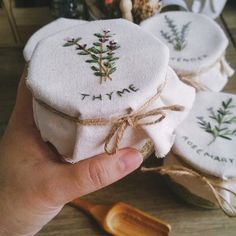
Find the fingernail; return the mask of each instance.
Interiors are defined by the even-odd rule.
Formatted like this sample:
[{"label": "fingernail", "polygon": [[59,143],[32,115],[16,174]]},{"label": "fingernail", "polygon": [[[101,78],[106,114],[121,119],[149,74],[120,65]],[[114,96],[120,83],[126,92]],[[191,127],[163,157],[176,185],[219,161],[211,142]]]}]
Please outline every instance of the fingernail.
[{"label": "fingernail", "polygon": [[140,152],[135,149],[127,148],[120,150],[118,154],[119,156],[119,163],[121,167],[121,169],[125,172],[130,172],[136,169],[140,166],[143,161],[143,158]]}]

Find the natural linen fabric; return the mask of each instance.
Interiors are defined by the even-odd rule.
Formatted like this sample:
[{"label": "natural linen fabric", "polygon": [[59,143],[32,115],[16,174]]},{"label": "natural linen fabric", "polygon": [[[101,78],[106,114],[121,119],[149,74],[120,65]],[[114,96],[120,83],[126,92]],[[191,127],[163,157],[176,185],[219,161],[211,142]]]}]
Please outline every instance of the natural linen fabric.
[{"label": "natural linen fabric", "polygon": [[179,11],[177,12],[167,12],[159,14],[142,22],[141,27],[147,31],[152,33],[165,44],[167,45],[170,50],[170,65],[180,77],[184,76],[188,76],[193,80],[205,86],[207,90],[218,91],[222,90],[227,82],[229,77],[233,75],[234,71],[227,63],[224,57],[225,51],[228,45],[228,39],[218,24],[211,19],[204,15]]},{"label": "natural linen fabric", "polygon": [[59,19],[55,20],[44,26],[38,30],[30,37],[25,46],[23,51],[23,55],[25,59],[27,62],[31,60],[30,59],[34,50],[37,45],[38,42],[43,39],[60,31],[86,22],[87,21],[71,19],[61,18],[57,18]]},{"label": "natural linen fabric", "polygon": [[[119,118],[131,110],[135,111],[149,99],[156,94],[159,87],[165,84],[160,96],[154,103],[147,107],[146,111],[159,107],[177,104],[185,107],[184,111],[178,112],[165,110],[166,118],[159,123],[147,126],[141,126],[134,128],[129,126],[125,132],[120,144],[119,148],[128,146],[140,149],[149,138],[153,141],[157,157],[163,157],[169,152],[174,140],[174,130],[186,116],[193,103],[195,95],[194,89],[181,82],[172,69],[168,67],[169,51],[160,41],[134,24],[121,19],[117,20],[96,21],[83,24],[60,32],[40,41],[32,56],[29,66],[27,84],[34,96],[52,107],[71,116],[83,119],[103,118],[110,119]],[[97,154],[104,152],[104,142],[111,129],[112,125],[86,126],[64,118],[54,113],[42,106],[34,99],[33,104],[35,120],[43,139],[52,143],[68,162],[76,162]],[[85,61],[89,59],[89,55],[78,55],[79,50],[74,46],[62,47],[68,37],[80,38],[80,44],[89,47],[97,40],[93,33],[99,33],[109,29],[113,39],[117,41],[120,47],[115,52],[115,56],[119,59],[115,60],[116,71],[110,75],[113,80],[101,81],[99,76],[95,76],[90,63]],[[147,118],[145,122],[151,120]]]}]

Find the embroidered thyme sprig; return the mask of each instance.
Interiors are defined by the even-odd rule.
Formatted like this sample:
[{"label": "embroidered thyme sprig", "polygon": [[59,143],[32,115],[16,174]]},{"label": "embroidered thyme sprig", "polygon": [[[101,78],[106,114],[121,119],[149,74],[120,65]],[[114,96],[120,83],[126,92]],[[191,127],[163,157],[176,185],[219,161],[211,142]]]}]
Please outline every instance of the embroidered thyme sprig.
[{"label": "embroidered thyme sprig", "polygon": [[231,98],[226,101],[221,102],[221,107],[219,107],[215,112],[212,107],[207,110],[210,112],[209,119],[213,120],[214,124],[210,123],[210,121],[206,121],[203,117],[197,117],[198,121],[198,123],[202,129],[203,129],[208,133],[210,133],[213,137],[212,141],[207,145],[209,145],[213,143],[217,138],[218,137],[223,138],[228,140],[232,140],[232,136],[236,136],[236,129],[231,130],[231,125],[236,122],[236,116],[232,114],[232,109],[236,108],[234,107],[236,106],[232,104],[232,98]]},{"label": "embroidered thyme sprig", "polygon": [[187,45],[186,37],[189,30],[189,25],[190,27],[191,22],[188,22],[182,26],[181,30],[179,30],[172,19],[170,19],[166,14],[165,16],[165,20],[171,32],[172,33],[166,32],[165,33],[162,29],[160,32],[163,37],[164,38],[171,44],[172,44],[175,50],[180,51],[184,49]]},{"label": "embroidered thyme sprig", "polygon": [[94,64],[90,67],[94,71],[94,75],[100,77],[100,81],[102,84],[102,81],[106,81],[107,79],[112,80],[111,75],[113,73],[116,71],[116,66],[115,61],[119,59],[119,57],[115,57],[115,50],[116,50],[120,47],[116,41],[112,39],[113,34],[110,33],[110,30],[103,30],[103,32],[101,33],[95,33],[94,35],[97,39],[97,41],[93,43],[93,46],[88,48],[86,44],[82,44],[80,43],[82,38],[74,38],[66,39],[67,42],[62,46],[66,47],[71,46],[76,46],[76,50],[79,50],[78,55],[89,55],[90,59],[86,60],[87,63]]}]

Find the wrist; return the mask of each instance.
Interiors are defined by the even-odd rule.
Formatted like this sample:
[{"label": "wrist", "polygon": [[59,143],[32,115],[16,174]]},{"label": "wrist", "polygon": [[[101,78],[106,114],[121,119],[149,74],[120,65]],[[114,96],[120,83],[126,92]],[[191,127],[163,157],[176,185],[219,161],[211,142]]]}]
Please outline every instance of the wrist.
[{"label": "wrist", "polygon": [[0,236],[31,236],[35,235],[37,232],[35,232],[35,234],[34,233],[26,234],[20,234],[17,232],[12,232],[12,230],[8,230],[1,225],[0,234]]},{"label": "wrist", "polygon": [[19,215],[18,209],[14,209],[12,205],[10,204],[6,198],[5,200],[2,194],[0,201],[0,236],[32,236],[36,234],[37,232],[32,233],[28,233],[27,230],[28,226],[25,221],[26,221],[25,214],[22,214],[22,217],[18,217]]}]

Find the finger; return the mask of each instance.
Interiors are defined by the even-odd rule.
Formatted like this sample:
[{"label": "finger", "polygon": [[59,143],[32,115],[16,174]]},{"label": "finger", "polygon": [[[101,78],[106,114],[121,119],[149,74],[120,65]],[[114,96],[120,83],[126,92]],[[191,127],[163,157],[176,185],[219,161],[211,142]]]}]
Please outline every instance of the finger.
[{"label": "finger", "polygon": [[63,191],[60,195],[59,204],[64,204],[76,198],[97,190],[102,188],[120,179],[133,171],[138,168],[141,164],[143,160],[142,156],[137,150],[129,148],[125,148],[117,152],[117,154],[111,156],[106,154],[99,155],[89,159],[80,162],[74,165],[68,165],[63,167],[57,180],[59,181],[61,189],[63,189]]}]

